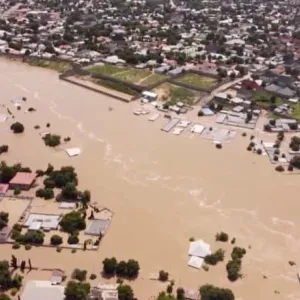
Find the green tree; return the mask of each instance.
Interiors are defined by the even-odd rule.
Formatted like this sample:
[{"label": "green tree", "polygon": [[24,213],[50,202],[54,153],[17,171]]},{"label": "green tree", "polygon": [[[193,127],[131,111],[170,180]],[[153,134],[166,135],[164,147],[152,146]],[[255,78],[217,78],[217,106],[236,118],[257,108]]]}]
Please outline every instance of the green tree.
[{"label": "green tree", "polygon": [[231,281],[235,281],[239,278],[241,277],[240,271],[241,269],[241,260],[239,259],[234,259],[236,260],[231,260],[227,263],[226,267],[228,278]]},{"label": "green tree", "polygon": [[176,295],[177,300],[183,300],[185,299],[184,294],[185,296],[185,292],[184,289],[179,287],[176,292],[177,296]]},{"label": "green tree", "polygon": [[56,245],[54,246],[61,245],[63,242],[63,240],[61,236],[57,235],[52,235],[50,240],[51,244],[52,245]]},{"label": "green tree", "polygon": [[73,200],[77,200],[78,194],[78,192],[75,183],[72,182],[68,182],[63,188],[61,193],[63,197],[63,198]]},{"label": "green tree", "polygon": [[88,295],[90,291],[90,284],[88,283],[84,283],[72,281],[69,281],[65,289],[65,300],[86,300],[88,299]]},{"label": "green tree", "polygon": [[87,271],[85,270],[81,270],[77,268],[72,272],[72,279],[77,279],[75,280],[81,281],[81,282],[86,280]]},{"label": "green tree", "polygon": [[41,188],[36,191],[36,197],[44,198],[46,200],[54,198],[54,192],[52,188],[44,188],[46,189]]},{"label": "green tree", "polygon": [[1,211],[0,214],[0,230],[7,226],[9,219],[9,214],[6,212]]},{"label": "green tree", "polygon": [[126,276],[129,278],[134,278],[138,276],[139,271],[140,267],[138,261],[131,259],[129,261],[128,259],[127,266],[127,272]]},{"label": "green tree", "polygon": [[60,225],[64,231],[72,234],[73,233],[76,231],[80,230],[84,230],[86,227],[86,223],[84,219],[82,217],[80,212],[72,211],[74,212],[72,212],[65,214],[60,222]]},{"label": "green tree", "polygon": [[46,146],[53,147],[58,146],[61,142],[61,137],[58,135],[46,134],[43,138],[44,141]]},{"label": "green tree", "polygon": [[218,249],[216,252],[209,255],[205,256],[204,260],[206,264],[215,265],[219,262],[224,260],[224,255],[225,253],[223,249]]},{"label": "green tree", "polygon": [[238,247],[234,247],[232,251],[231,256],[233,260],[237,259],[241,259],[246,253],[246,250],[244,248]]},{"label": "green tree", "polygon": [[4,294],[3,294],[1,295],[0,296],[0,300],[11,300],[11,299],[8,295]]},{"label": "green tree", "polygon": [[107,258],[103,260],[103,271],[105,275],[114,275],[116,271],[117,263],[117,261],[115,257],[111,257],[113,258]]},{"label": "green tree", "polygon": [[19,122],[16,122],[12,124],[10,128],[13,132],[17,134],[19,133],[23,133],[24,131],[24,126],[23,124]]},{"label": "green tree", "polygon": [[165,270],[160,270],[159,273],[159,280],[165,282],[163,281],[167,281],[169,276],[169,273],[164,271]]},{"label": "green tree", "polygon": [[120,261],[116,266],[116,274],[121,277],[126,277],[127,275],[127,263],[124,261]]},{"label": "green tree", "polygon": [[134,298],[134,294],[132,289],[131,286],[127,285],[119,285],[118,288],[118,294],[119,300],[133,300]]},{"label": "green tree", "polygon": [[227,289],[219,288],[212,285],[203,285],[200,289],[201,300],[233,300],[235,299],[234,295],[231,290]]},{"label": "green tree", "polygon": [[216,239],[216,241],[227,242],[229,238],[228,234],[224,232],[219,232],[221,233],[217,233],[215,237]]},{"label": "green tree", "polygon": [[155,299],[158,300],[175,300],[174,296],[166,294],[165,292],[160,292],[157,298]]}]

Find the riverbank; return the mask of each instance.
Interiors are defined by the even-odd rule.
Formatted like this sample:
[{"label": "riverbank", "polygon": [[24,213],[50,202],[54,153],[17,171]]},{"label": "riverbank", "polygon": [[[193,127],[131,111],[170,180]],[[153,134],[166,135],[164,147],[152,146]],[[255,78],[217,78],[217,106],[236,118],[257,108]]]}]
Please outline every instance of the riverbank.
[{"label": "riverbank", "polygon": [[[250,139],[239,136],[232,142],[219,151],[208,141],[191,134],[181,138],[159,131],[166,120],[161,119],[153,124],[132,115],[135,104],[120,102],[106,96],[94,93],[59,80],[56,72],[29,67],[24,64],[0,60],[2,91],[1,104],[19,96],[27,97],[28,104],[38,110],[33,114],[26,114],[22,111],[14,111],[15,119],[25,124],[25,133],[20,136],[13,135],[7,127],[11,121],[1,125],[2,143],[9,145],[9,153],[0,157],[8,162],[21,162],[33,169],[44,169],[49,162],[58,167],[64,165],[74,165],[80,177],[79,188],[89,189],[92,194],[92,200],[108,207],[115,212],[114,220],[98,252],[92,253],[63,251],[59,254],[53,249],[12,250],[10,246],[0,246],[1,257],[10,259],[11,253],[16,253],[20,259],[31,257],[34,265],[46,267],[58,267],[66,270],[68,276],[76,266],[100,275],[103,258],[115,256],[119,260],[133,258],[139,261],[141,268],[141,275],[132,285],[137,297],[141,299],[149,299],[165,289],[167,285],[148,280],[150,273],[166,270],[178,285],[194,288],[206,283],[232,289],[238,299],[248,300],[257,299],[296,299],[300,298],[295,268],[288,264],[289,259],[299,263],[299,237],[300,233],[298,213],[300,206],[297,198],[299,187],[298,176],[281,175],[275,172],[265,157],[250,154],[246,149]],[[223,247],[227,250],[225,262],[207,271],[187,268],[187,255],[189,240],[191,236],[203,239],[212,245],[213,250]],[[245,247],[248,251],[243,260],[242,272],[246,276],[234,284],[227,280],[225,265],[230,256],[229,245],[220,245],[214,241],[214,235],[221,230],[228,232],[231,237],[236,237],[237,245]],[[72,146],[81,148],[82,152],[78,157],[70,158],[63,152],[46,147],[33,127],[38,124],[44,127],[47,122],[51,123],[51,132],[70,137]],[[28,145],[28,151],[19,151],[24,145]],[[280,294],[274,294],[274,290],[278,290]],[[115,108],[111,112],[109,106]]]}]

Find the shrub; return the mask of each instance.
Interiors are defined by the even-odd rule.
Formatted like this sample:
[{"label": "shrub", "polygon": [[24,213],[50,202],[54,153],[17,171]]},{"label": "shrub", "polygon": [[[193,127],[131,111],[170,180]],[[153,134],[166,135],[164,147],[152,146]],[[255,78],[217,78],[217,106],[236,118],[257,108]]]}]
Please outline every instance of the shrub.
[{"label": "shrub", "polygon": [[208,270],[209,272],[209,266],[205,264],[203,264],[202,267],[203,270],[207,272]]},{"label": "shrub", "polygon": [[169,275],[169,273],[164,271],[165,270],[161,270],[159,273],[159,280],[164,282],[167,281],[168,281]]},{"label": "shrub", "polygon": [[11,299],[8,295],[4,294],[1,294],[0,296],[0,300],[11,300]]},{"label": "shrub", "polygon": [[21,189],[18,187],[17,186],[14,190],[14,195],[19,195],[21,193]]},{"label": "shrub", "polygon": [[173,287],[170,283],[167,287],[167,293],[170,294],[173,292]]},{"label": "shrub", "polygon": [[25,246],[25,250],[27,250],[27,251],[31,249],[33,247],[29,244],[26,244]]},{"label": "shrub", "polygon": [[86,280],[86,276],[87,272],[86,270],[81,270],[77,268],[72,272],[72,276],[71,274],[72,279],[77,279],[79,281],[84,281]]},{"label": "shrub", "polygon": [[47,123],[46,126],[48,128],[52,125],[49,123]]},{"label": "shrub", "polygon": [[278,161],[278,156],[274,155],[273,159],[274,161]]},{"label": "shrub", "polygon": [[52,235],[50,239],[50,240],[51,245],[58,246],[56,245],[61,245],[63,242],[63,240],[61,236],[57,235]]},{"label": "shrub", "polygon": [[72,249],[71,253],[73,253],[73,254],[77,252],[77,250],[76,249]]},{"label": "shrub", "polygon": [[8,152],[8,147],[9,149],[8,145],[4,145],[0,146],[0,154],[7,152]]},{"label": "shrub", "polygon": [[24,132],[24,128],[23,124],[19,122],[16,122],[12,124],[10,128],[15,134],[22,133]]},{"label": "shrub", "polygon": [[59,254],[62,250],[62,248],[58,246],[56,249],[56,250]]},{"label": "shrub", "polygon": [[206,263],[210,265],[215,265],[219,262],[224,260],[224,255],[225,253],[223,249],[218,249],[216,252],[209,255],[205,256],[204,260],[205,262]]},{"label": "shrub", "polygon": [[230,281],[234,281],[241,277],[240,271],[241,269],[241,260],[239,259],[234,259],[236,260],[231,260],[227,263],[226,267],[228,278]]},{"label": "shrub", "polygon": [[292,166],[298,169],[300,169],[300,157],[299,155],[295,155],[291,160],[290,163]]},{"label": "shrub", "polygon": [[44,141],[46,146],[53,147],[58,146],[61,142],[61,137],[58,135],[46,134],[43,138]]},{"label": "shrub", "polygon": [[11,295],[14,296],[18,293],[18,289],[16,288],[12,288],[10,292]]},{"label": "shrub", "polygon": [[195,241],[195,238],[194,237],[190,237],[189,241],[191,242]]},{"label": "shrub", "polygon": [[217,143],[216,146],[217,149],[222,149],[222,144],[221,143]]},{"label": "shrub", "polygon": [[17,106],[17,110],[21,110],[21,106]]},{"label": "shrub", "polygon": [[229,238],[228,234],[224,232],[219,232],[221,233],[217,233],[215,237],[216,241],[227,242]]},{"label": "shrub", "polygon": [[231,290],[227,289],[219,288],[212,285],[210,285],[206,284],[208,285],[203,285],[200,289],[201,300],[234,300],[235,298]]},{"label": "shrub", "polygon": [[40,126],[39,125],[35,125],[34,128],[34,129],[38,130],[36,129],[40,129]]},{"label": "shrub", "polygon": [[280,150],[278,149],[277,148],[274,152],[275,155],[280,155]]},{"label": "shrub", "polygon": [[19,249],[21,247],[20,243],[16,242],[15,242],[12,247],[14,249]]},{"label": "shrub", "polygon": [[36,173],[37,177],[41,177],[45,175],[43,174],[45,174],[43,170],[38,169],[37,171],[36,169]]},{"label": "shrub", "polygon": [[245,254],[246,254],[246,250],[244,248],[238,247],[234,247],[232,251],[231,256],[233,260],[238,259],[242,259]]},{"label": "shrub", "polygon": [[68,142],[72,140],[71,139],[70,137],[66,137],[65,139],[64,137],[64,142]]},{"label": "shrub", "polygon": [[262,153],[262,149],[258,148],[260,149],[257,149],[256,153],[259,155],[263,154]]},{"label": "shrub", "polygon": [[279,165],[275,167],[275,170],[279,172],[284,172],[285,169],[284,168],[282,165]]},{"label": "shrub", "polygon": [[293,165],[291,164],[289,164],[288,169],[288,171],[293,171]]},{"label": "shrub", "polygon": [[78,244],[79,240],[78,236],[73,234],[71,234],[70,236],[69,234],[68,241],[67,239],[68,244]]},{"label": "shrub", "polygon": [[201,109],[198,113],[198,117],[204,116],[203,110],[202,112]]},{"label": "shrub", "polygon": [[41,189],[43,188],[36,190],[36,197],[44,198],[46,200],[54,198],[54,191],[50,188]]},{"label": "shrub", "polygon": [[246,131],[245,133],[244,131],[242,134],[243,137],[246,137],[247,135]]},{"label": "shrub", "polygon": [[95,280],[97,277],[97,275],[93,273],[92,273],[89,278],[91,279],[89,280]]},{"label": "shrub", "polygon": [[252,147],[249,145],[247,148],[248,151],[252,151]]},{"label": "shrub", "polygon": [[254,142],[250,142],[249,146],[251,146],[252,148],[256,145],[255,144]]},{"label": "shrub", "polygon": [[231,241],[231,244],[235,244],[236,240],[235,236]]},{"label": "shrub", "polygon": [[28,110],[28,112],[35,112],[37,110],[35,109],[32,107],[31,106]]}]

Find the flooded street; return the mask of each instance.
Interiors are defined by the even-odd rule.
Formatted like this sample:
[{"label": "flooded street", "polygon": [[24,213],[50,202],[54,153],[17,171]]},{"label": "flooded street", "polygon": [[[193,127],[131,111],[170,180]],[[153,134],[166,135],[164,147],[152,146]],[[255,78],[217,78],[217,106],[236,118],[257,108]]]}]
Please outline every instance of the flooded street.
[{"label": "flooded street", "polygon": [[[9,106],[16,120],[24,124],[25,132],[20,136],[11,133],[9,127],[13,120],[0,124],[1,134],[1,144],[9,144],[9,152],[0,157],[10,163],[19,162],[34,169],[45,169],[49,162],[56,167],[73,164],[79,175],[79,189],[90,189],[93,200],[109,208],[115,213],[112,223],[98,251],[89,253],[82,251],[72,254],[69,250],[58,253],[53,249],[35,248],[30,251],[18,250],[19,257],[30,257],[36,265],[45,267],[56,266],[70,272],[76,267],[99,274],[102,268],[102,259],[114,256],[119,260],[133,258],[139,261],[141,268],[140,276],[132,285],[138,299],[149,299],[167,288],[165,284],[148,280],[149,275],[162,269],[169,272],[176,285],[194,288],[209,283],[232,289],[238,299],[248,300],[259,299],[300,299],[300,286],[296,276],[297,268],[289,266],[288,261],[300,262],[299,193],[299,176],[277,173],[266,157],[251,154],[246,149],[250,137],[245,138],[239,133],[232,142],[224,145],[222,150],[216,149],[212,142],[187,133],[177,136],[160,131],[165,120],[160,119],[153,123],[147,121],[147,117],[137,117],[132,114],[134,104],[127,104],[59,80],[57,73],[0,59],[1,104]],[[213,251],[221,247],[227,250],[225,261],[206,271],[192,269],[187,266],[189,237],[202,239],[211,244]],[[215,233],[221,230],[236,238],[236,245],[247,249],[242,268],[244,278],[231,284],[226,276],[226,263],[230,256],[232,245],[215,243]],[[71,136],[69,147],[79,147],[82,152],[80,156],[71,158],[63,151],[64,145],[55,150],[45,146],[38,132],[47,131],[46,123],[51,123],[50,131],[63,137]],[[24,114],[24,107],[19,112],[9,101],[22,96],[27,97],[26,108],[33,107],[38,111]],[[0,246],[1,258],[10,259],[11,246]],[[42,126],[39,131],[34,129],[35,124]],[[273,294],[276,289],[281,294]],[[2,107],[0,113],[6,111]]]}]

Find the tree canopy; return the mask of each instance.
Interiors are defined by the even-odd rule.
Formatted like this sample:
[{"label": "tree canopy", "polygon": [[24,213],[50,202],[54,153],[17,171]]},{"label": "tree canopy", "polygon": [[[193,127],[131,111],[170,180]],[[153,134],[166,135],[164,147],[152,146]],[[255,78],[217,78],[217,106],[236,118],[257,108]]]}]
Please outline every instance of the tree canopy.
[{"label": "tree canopy", "polygon": [[203,285],[200,289],[201,300],[233,300],[235,299],[234,295],[231,290],[227,289],[219,288],[212,285],[210,285],[206,284],[208,285]]},{"label": "tree canopy", "polygon": [[73,233],[76,231],[83,230],[86,228],[86,224],[85,220],[82,216],[80,212],[72,211],[72,212],[65,214],[60,222],[60,225],[64,231],[72,234]]},{"label": "tree canopy", "polygon": [[72,281],[69,281],[65,289],[65,300],[86,300],[88,299],[88,295],[90,291],[90,284],[88,283],[84,283]]},{"label": "tree canopy", "polygon": [[12,278],[12,275],[9,269],[9,262],[5,260],[1,261],[0,262],[0,285],[1,289],[6,290],[13,288],[20,288],[22,284],[22,276],[18,275],[20,274],[15,274]]},{"label": "tree canopy", "polygon": [[127,285],[119,285],[118,288],[118,294],[119,300],[133,300],[134,298],[134,294],[132,289],[131,286]]},{"label": "tree canopy", "polygon": [[19,133],[23,133],[25,128],[24,129],[24,125],[23,124],[19,122],[16,122],[12,124],[10,128],[13,132],[17,134]]}]

